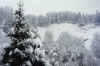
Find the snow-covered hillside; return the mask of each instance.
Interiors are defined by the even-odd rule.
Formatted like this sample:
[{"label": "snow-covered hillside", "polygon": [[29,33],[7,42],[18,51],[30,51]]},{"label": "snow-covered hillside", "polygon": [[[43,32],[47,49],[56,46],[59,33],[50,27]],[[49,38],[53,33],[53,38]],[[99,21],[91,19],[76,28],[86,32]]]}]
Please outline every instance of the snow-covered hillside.
[{"label": "snow-covered hillside", "polygon": [[[88,51],[90,52],[94,49],[91,49],[91,45],[93,44],[92,41],[93,43],[94,36],[97,32],[98,33],[100,34],[100,30],[99,32],[100,27],[96,26],[92,24],[82,27],[80,27],[76,24],[63,23],[61,24],[53,24],[49,26],[43,27],[38,27],[39,32],[41,39],[47,48],[48,45],[48,48],[53,49],[51,48],[56,46],[60,48],[61,49],[60,51],[62,55],[67,52],[63,50],[66,50],[66,47],[70,47],[71,49],[70,45],[71,46],[75,48],[76,47],[80,47],[79,49],[81,49],[78,51],[86,51],[85,53],[86,55]],[[10,40],[6,37],[6,35],[2,30],[1,28],[0,31],[0,50],[3,50],[2,49],[2,48],[10,44]],[[80,46],[82,45],[83,46],[85,47],[81,47]],[[1,51],[0,51],[1,54],[2,51]],[[86,50],[83,49],[85,48]]]},{"label": "snow-covered hillside", "polygon": [[[51,33],[53,36],[53,41],[57,41],[58,37],[63,33],[61,32],[65,32],[72,36],[80,39],[83,40],[83,41],[88,39],[89,37],[87,35],[87,31],[86,31],[74,24],[64,23],[62,24],[54,24],[44,28],[39,28],[41,37],[42,37],[43,42],[44,41],[46,40],[44,40],[46,35],[44,34],[47,32]],[[87,47],[86,47],[88,50],[88,45],[86,43]],[[90,35],[92,35],[91,33]],[[65,39],[66,39],[66,38],[65,37]]]},{"label": "snow-covered hillside", "polygon": [[[45,41],[45,38],[47,42],[47,33],[46,35],[47,32],[51,34],[52,38],[51,39],[49,35],[48,38],[49,42],[51,40],[53,42],[57,41],[60,35],[62,35],[63,32],[66,32],[67,35],[67,33],[71,36],[72,36],[71,40],[72,39],[75,37],[83,41],[84,41],[84,45],[87,50],[92,51],[93,49],[92,50],[91,45],[94,43],[92,43],[94,38],[94,34],[99,33],[100,35],[100,27],[96,26],[92,24],[84,26],[85,27],[79,27],[78,25],[72,24],[65,23],[61,24],[54,24],[44,28],[39,27],[40,33],[41,36],[43,41]],[[66,40],[68,39],[67,37],[63,39],[65,39],[67,39],[63,41],[64,42],[66,43]],[[61,42],[61,40],[58,41]],[[70,42],[72,41],[70,40],[69,40]],[[53,46],[55,46],[54,44]],[[73,43],[74,45],[74,42]]]},{"label": "snow-covered hillside", "polygon": [[[56,47],[60,49],[59,52],[61,56],[66,55],[66,50],[72,50],[70,51],[75,52],[79,54],[80,52],[84,53],[85,57],[86,59],[87,57],[87,61],[84,61],[88,64],[88,59],[90,61],[89,62],[91,65],[88,66],[91,66],[92,65],[92,63],[100,64],[97,62],[99,62],[99,58],[97,61],[97,58],[94,57],[96,57],[94,51],[91,46],[93,45],[93,41],[95,36],[95,34],[99,33],[100,35],[100,30],[99,32],[100,27],[96,26],[92,24],[84,26],[85,27],[80,27],[77,25],[75,24],[63,23],[61,24],[54,24],[47,27],[41,27],[37,28],[39,29],[40,36],[42,37],[42,41],[44,42],[45,48],[46,46],[49,50],[53,49],[52,47],[56,48],[54,47]],[[89,59],[92,59],[94,60],[90,60]],[[100,40],[99,38],[98,40]],[[79,49],[76,49],[77,48]],[[92,57],[89,57],[90,56]]]},{"label": "snow-covered hillside", "polygon": [[[52,41],[57,41],[60,35],[64,32],[65,32],[72,36],[80,39],[84,41],[84,40],[88,40],[86,41],[84,46],[88,49],[90,50],[91,49],[90,46],[92,43],[91,43],[93,39],[95,33],[96,33],[100,32],[99,29],[100,27],[96,27],[92,24],[93,25],[88,25],[84,27],[82,27],[82,28],[75,24],[65,23],[61,23],[63,24],[53,24],[49,26],[45,27],[38,27],[40,35],[42,39],[42,41],[45,41],[45,37],[48,36],[46,34],[47,32],[51,34],[52,36]],[[1,37],[0,42],[1,43],[0,47],[5,46],[7,43],[8,45],[9,40],[6,36],[6,35],[2,30],[1,28],[0,30],[0,39]],[[48,38],[50,38],[49,36]]]}]

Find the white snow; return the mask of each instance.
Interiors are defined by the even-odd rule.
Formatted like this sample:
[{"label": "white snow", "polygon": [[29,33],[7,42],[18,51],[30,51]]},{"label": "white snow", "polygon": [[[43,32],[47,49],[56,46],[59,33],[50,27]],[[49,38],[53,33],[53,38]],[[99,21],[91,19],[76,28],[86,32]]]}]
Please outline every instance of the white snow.
[{"label": "white snow", "polygon": [[73,24],[65,23],[61,23],[63,24],[54,24],[44,28],[39,27],[39,31],[40,35],[42,38],[43,41],[44,39],[45,33],[46,31],[50,31],[53,35],[53,38],[55,42],[59,36],[62,32],[66,32],[75,37],[85,40],[88,40],[86,41],[84,47],[85,45],[86,49],[91,50],[91,46],[93,38],[95,33],[98,32],[100,32],[99,30],[100,30],[99,28],[100,28],[100,27],[98,27],[94,26],[93,24],[87,25],[86,26],[82,28],[77,25]]},{"label": "white snow", "polygon": [[49,26],[45,28],[40,28],[39,31],[40,29],[40,34],[43,34],[41,36],[44,38],[45,33],[47,30],[53,33],[54,38],[55,42],[59,36],[62,32],[68,32],[70,35],[75,36],[79,38],[85,38],[84,33],[83,29],[82,31],[78,26],[72,24],[64,23],[62,24],[54,24]]},{"label": "white snow", "polygon": [[[93,38],[95,33],[100,33],[100,27],[97,27],[92,24],[88,25],[84,27],[82,27],[82,28],[75,24],[63,23],[61,24],[54,24],[47,27],[38,27],[40,36],[42,41],[44,40],[45,33],[48,31],[50,31],[53,35],[53,40],[56,41],[61,34],[62,32],[66,32],[72,36],[79,38],[83,40],[88,39],[85,43],[85,47],[89,50],[91,50],[91,46]],[[5,45],[9,45],[9,40],[6,36],[6,35],[2,30],[1,28],[0,31],[0,45],[1,43],[0,48],[7,46]]]}]

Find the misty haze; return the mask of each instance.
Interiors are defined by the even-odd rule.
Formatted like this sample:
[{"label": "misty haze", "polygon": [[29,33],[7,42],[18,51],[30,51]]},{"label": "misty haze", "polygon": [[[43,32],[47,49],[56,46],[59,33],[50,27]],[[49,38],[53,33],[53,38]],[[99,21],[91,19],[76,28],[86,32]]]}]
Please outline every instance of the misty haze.
[{"label": "misty haze", "polygon": [[100,30],[100,6],[100,1],[98,0],[51,0],[0,0],[0,66],[100,66]]}]

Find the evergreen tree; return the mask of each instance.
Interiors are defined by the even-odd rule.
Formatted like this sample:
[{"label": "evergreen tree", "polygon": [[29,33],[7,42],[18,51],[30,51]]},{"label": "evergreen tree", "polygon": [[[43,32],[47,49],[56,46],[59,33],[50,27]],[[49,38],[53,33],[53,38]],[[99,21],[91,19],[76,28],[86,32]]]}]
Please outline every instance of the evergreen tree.
[{"label": "evergreen tree", "polygon": [[10,46],[5,48],[5,53],[3,57],[3,60],[2,60],[4,64],[8,64],[7,63],[11,66],[45,66],[45,62],[43,58],[43,54],[42,54],[40,49],[41,45],[40,41],[38,41],[39,39],[39,35],[38,37],[37,30],[35,29],[33,29],[33,33],[30,26],[25,21],[23,10],[23,4],[21,2],[17,5],[19,6],[18,10],[15,11],[15,24],[13,24],[14,26],[12,32],[11,31],[8,35],[9,38],[10,36],[11,41],[12,41]]}]

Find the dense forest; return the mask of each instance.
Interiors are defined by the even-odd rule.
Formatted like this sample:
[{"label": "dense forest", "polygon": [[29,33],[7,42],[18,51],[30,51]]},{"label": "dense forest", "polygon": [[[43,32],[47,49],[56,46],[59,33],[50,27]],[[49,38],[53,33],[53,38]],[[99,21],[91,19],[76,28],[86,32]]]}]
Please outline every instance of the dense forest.
[{"label": "dense forest", "polygon": [[[53,24],[66,23],[78,24],[79,26],[83,26],[88,24],[92,24],[92,23],[96,25],[99,25],[100,23],[100,12],[96,12],[96,14],[91,14],[93,15],[81,13],[80,12],[78,13],[66,11],[62,12],[51,12],[47,13],[44,15],[37,15],[39,16],[32,14],[33,15],[28,15],[28,14],[24,17],[28,19],[26,21],[31,24],[33,25],[42,26],[40,27],[45,27],[45,26]],[[14,22],[14,18],[13,13],[14,10],[12,8],[8,7],[0,7],[0,22],[1,26],[0,27],[2,27],[2,25],[5,25],[5,27],[3,27],[5,32],[8,32],[8,28],[7,30],[8,26],[10,28]]]}]

